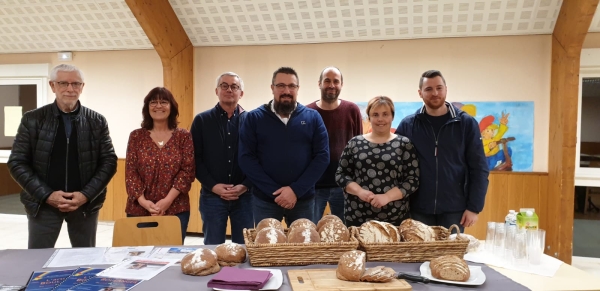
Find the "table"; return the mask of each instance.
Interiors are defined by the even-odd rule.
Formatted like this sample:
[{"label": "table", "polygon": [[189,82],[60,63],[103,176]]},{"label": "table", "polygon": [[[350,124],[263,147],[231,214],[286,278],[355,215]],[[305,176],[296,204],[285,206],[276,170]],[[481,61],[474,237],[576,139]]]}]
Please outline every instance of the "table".
[{"label": "table", "polygon": [[[600,280],[580,270],[568,265],[563,265],[554,278],[544,277],[530,274],[526,274],[499,268],[493,268],[483,265],[482,268],[487,278],[484,284],[475,289],[480,290],[529,290],[528,287],[534,290],[600,290]],[[36,249],[32,250],[0,250],[0,283],[14,285],[25,285],[32,271],[39,271],[55,249]],[[205,286],[212,276],[199,277],[184,275],[178,267],[170,267],[151,280],[143,282],[132,290],[212,290]],[[472,290],[476,288],[442,284],[428,284],[409,282],[415,291],[420,290]],[[368,262],[367,267],[382,265],[392,267],[397,271],[418,274],[421,263],[388,263]],[[284,275],[284,285],[278,290],[285,291],[291,290],[286,270],[294,269],[315,268],[335,268],[335,265],[312,265],[309,266],[279,267]],[[245,268],[251,267],[247,261],[240,267]],[[212,249],[216,246],[200,246]],[[69,268],[55,268],[56,270]]]}]

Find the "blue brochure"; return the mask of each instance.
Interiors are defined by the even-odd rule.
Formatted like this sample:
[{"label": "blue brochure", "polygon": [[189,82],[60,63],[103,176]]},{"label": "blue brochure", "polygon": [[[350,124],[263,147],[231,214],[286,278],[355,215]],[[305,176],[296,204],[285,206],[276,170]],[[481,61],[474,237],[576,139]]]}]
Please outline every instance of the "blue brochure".
[{"label": "blue brochure", "polygon": [[121,279],[117,278],[99,277],[94,277],[85,282],[68,290],[71,291],[125,291],[130,289],[141,282],[143,280]]},{"label": "blue brochure", "polygon": [[69,270],[51,271],[45,271],[33,272],[25,290],[28,291],[50,291],[59,285],[75,272],[74,268]]},{"label": "blue brochure", "polygon": [[96,276],[96,274],[104,270],[104,269],[82,267],[78,269],[69,277],[52,291],[66,291],[78,285],[83,283]]}]

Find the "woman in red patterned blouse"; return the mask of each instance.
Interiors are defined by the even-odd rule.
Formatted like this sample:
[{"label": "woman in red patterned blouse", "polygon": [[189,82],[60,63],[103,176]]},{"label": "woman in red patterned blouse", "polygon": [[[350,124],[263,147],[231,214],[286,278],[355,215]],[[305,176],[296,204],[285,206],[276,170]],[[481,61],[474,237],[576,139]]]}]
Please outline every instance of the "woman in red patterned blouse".
[{"label": "woman in red patterned blouse", "polygon": [[150,91],[144,100],[142,128],[132,131],[129,138],[126,157],[126,187],[128,196],[126,210],[127,216],[174,215],[180,218],[182,233],[182,244],[185,237],[190,214],[190,206],[188,193],[195,178],[195,167],[193,142],[190,132],[181,128],[177,128],[178,105],[170,92],[162,87],[156,87]]}]

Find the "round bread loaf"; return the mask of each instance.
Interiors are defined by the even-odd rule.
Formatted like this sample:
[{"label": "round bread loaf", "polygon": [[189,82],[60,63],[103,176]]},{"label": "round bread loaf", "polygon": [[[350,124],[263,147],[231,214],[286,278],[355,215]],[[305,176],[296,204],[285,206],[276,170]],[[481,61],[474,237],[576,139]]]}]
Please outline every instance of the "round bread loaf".
[{"label": "round bread loaf", "polygon": [[319,235],[314,228],[308,227],[296,226],[289,231],[287,239],[287,243],[317,243],[321,241]]},{"label": "round bread loaf", "polygon": [[218,261],[217,254],[212,250],[203,248],[199,248],[193,252],[189,253],[182,258],[181,263],[181,268],[183,273],[187,275],[202,276],[208,275],[216,273],[220,271],[220,267]]},{"label": "round bread loaf", "polygon": [[283,231],[279,229],[271,227],[266,227],[259,231],[256,235],[255,240],[254,242],[260,244],[268,244],[283,243],[287,242],[287,239]]},{"label": "round bread loaf", "polygon": [[366,253],[362,251],[356,250],[348,251],[341,255],[336,272],[336,277],[341,280],[350,281],[354,281],[358,282],[365,271]]},{"label": "round bread loaf", "polygon": [[215,249],[215,253],[217,254],[218,262],[221,267],[228,266],[235,266],[244,262],[246,258],[246,252],[245,248],[236,243],[228,242],[218,245]]},{"label": "round bread loaf", "polygon": [[362,224],[359,230],[359,234],[364,243],[375,243],[396,242],[400,242],[400,235],[398,229],[393,225],[389,223],[372,220]]},{"label": "round bread loaf", "polygon": [[320,232],[322,227],[328,222],[332,220],[335,220],[343,223],[343,221],[338,217],[334,215],[329,214],[324,216],[318,221],[316,230],[318,231],[316,232]]},{"label": "round bread loaf", "polygon": [[305,218],[301,218],[296,220],[290,224],[289,228],[290,232],[293,228],[298,227],[311,228],[316,230],[316,225],[310,220]]},{"label": "round bread loaf", "polygon": [[359,281],[370,282],[375,282],[379,283],[390,282],[396,278],[396,272],[392,268],[381,266],[376,266],[378,267],[368,268],[361,277]]},{"label": "round bread loaf", "polygon": [[462,282],[466,282],[470,277],[470,271],[466,262],[462,259],[454,255],[446,255],[434,259],[430,261],[430,266],[431,272],[433,277],[444,280],[457,281]]},{"label": "round bread loaf", "polygon": [[350,233],[348,229],[341,221],[334,220],[331,220],[323,225],[319,234],[321,242],[348,242],[350,237]]},{"label": "round bread loaf", "polygon": [[429,226],[421,222],[411,219],[405,219],[400,225],[400,233],[403,241],[411,242],[430,241],[435,241],[436,239],[435,231]]},{"label": "round bread loaf", "polygon": [[264,228],[269,227],[271,227],[279,229],[282,231],[284,231],[284,229],[281,223],[282,222],[278,220],[273,218],[265,218],[258,223],[255,230],[257,233]]}]

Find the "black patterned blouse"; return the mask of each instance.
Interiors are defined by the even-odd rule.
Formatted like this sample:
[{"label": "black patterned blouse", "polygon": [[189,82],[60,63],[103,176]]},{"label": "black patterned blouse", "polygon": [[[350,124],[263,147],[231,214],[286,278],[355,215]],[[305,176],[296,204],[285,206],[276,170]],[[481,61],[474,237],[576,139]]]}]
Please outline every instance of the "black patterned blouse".
[{"label": "black patterned blouse", "polygon": [[385,143],[371,143],[361,135],[353,138],[349,141],[342,154],[336,174],[336,181],[344,190],[348,183],[355,182],[364,189],[372,191],[376,195],[384,193],[397,186],[403,194],[403,199],[390,202],[381,208],[377,208],[361,200],[358,196],[345,193],[345,216],[347,226],[359,226],[363,223],[370,220],[377,220],[399,225],[403,219],[408,218],[409,208],[409,196],[415,192],[419,185],[419,171],[417,153],[413,145],[408,138],[400,135]]}]

